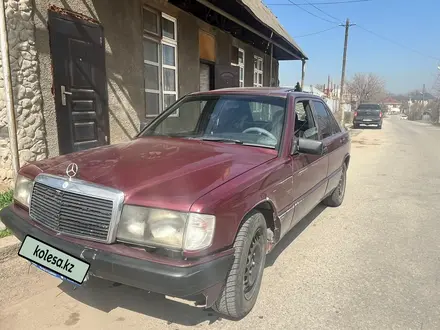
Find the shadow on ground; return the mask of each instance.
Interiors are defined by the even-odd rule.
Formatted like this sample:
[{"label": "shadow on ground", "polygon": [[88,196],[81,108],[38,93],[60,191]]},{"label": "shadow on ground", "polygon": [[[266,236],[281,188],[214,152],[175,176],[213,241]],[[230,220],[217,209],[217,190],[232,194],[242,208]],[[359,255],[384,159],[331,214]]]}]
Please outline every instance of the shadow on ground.
[{"label": "shadow on ground", "polygon": [[[59,287],[63,292],[78,301],[104,312],[108,313],[117,308],[121,308],[166,321],[168,325],[175,324],[187,326],[194,326],[206,322],[210,324],[223,321],[215,312],[195,306],[196,296],[193,301],[183,302],[170,299],[161,294],[149,293],[146,291],[98,279],[92,277],[84,287],[75,288],[73,285],[66,282],[61,283]],[[272,267],[279,256],[326,208],[323,206],[319,205],[307,216],[302,220],[286,235],[266,258],[266,267]]]},{"label": "shadow on ground", "polygon": [[266,268],[273,266],[277,259],[286,248],[292,243],[314,220],[327,208],[321,204],[320,204],[314,209],[304,218],[276,245],[271,253],[267,255],[266,260]]}]

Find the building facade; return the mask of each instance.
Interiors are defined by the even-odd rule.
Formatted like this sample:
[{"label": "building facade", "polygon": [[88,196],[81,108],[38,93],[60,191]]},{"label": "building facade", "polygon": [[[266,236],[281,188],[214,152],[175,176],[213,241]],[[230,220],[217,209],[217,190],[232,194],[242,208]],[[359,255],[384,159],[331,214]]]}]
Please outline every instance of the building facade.
[{"label": "building facade", "polygon": [[[28,162],[104,145],[127,141],[134,137],[142,127],[179,98],[191,92],[227,87],[264,86],[278,86],[279,60],[307,60],[306,56],[282,27],[271,12],[258,0],[167,0],[126,0],[122,1],[100,0],[4,0],[5,5],[14,106],[16,118],[18,150],[21,166]],[[0,79],[0,179],[12,179],[12,158],[4,94],[4,79]],[[184,119],[176,116],[176,126]]]}]

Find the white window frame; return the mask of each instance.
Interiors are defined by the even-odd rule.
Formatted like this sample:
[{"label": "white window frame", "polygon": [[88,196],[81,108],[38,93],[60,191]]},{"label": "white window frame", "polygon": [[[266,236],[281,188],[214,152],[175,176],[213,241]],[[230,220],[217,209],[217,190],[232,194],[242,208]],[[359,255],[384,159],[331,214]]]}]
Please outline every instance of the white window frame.
[{"label": "white window frame", "polygon": [[[258,56],[254,55],[254,59],[253,68],[254,66],[253,83],[254,87],[263,87],[264,83],[264,65],[263,58]],[[255,65],[255,61],[260,62],[261,62],[261,69],[256,68]],[[261,75],[261,81],[262,82],[258,83],[258,78],[260,73]],[[257,81],[255,81],[255,75],[257,72]],[[257,66],[258,68],[258,63]]]},{"label": "white window frame", "polygon": [[[175,95],[177,102],[178,98],[178,67],[177,34],[177,19],[169,15],[162,13],[162,17],[174,23],[174,35],[175,39],[170,38],[162,36],[161,45],[161,60],[162,62],[163,56],[163,44],[174,48],[174,52],[175,64],[174,66],[166,65],[161,62],[162,80],[164,83],[164,69],[166,68],[174,70],[175,74],[175,92],[169,91],[165,91],[163,87],[163,83],[162,84],[162,111],[166,110],[163,109],[165,102],[165,95]],[[179,117],[179,109],[169,116],[172,117]],[[161,26],[162,29],[162,23]]]},{"label": "white window frame", "polygon": [[[151,41],[157,43],[158,47],[158,63],[152,62],[144,59],[142,63],[158,67],[158,74],[159,90],[155,90],[144,88],[144,93],[149,93],[159,94],[159,110],[158,114],[145,114],[146,118],[154,118],[161,114],[164,110],[165,100],[165,95],[175,95],[176,101],[178,100],[178,59],[177,36],[177,19],[171,16],[152,9],[144,5],[142,9],[155,13],[158,18],[158,25],[159,35],[144,30],[142,23],[143,38]],[[174,70],[175,74],[175,91],[164,91],[164,70],[166,68]],[[175,66],[163,64],[163,44],[174,48]],[[163,36],[163,32],[162,17],[174,23],[174,39]],[[179,117],[179,109],[169,117]],[[146,101],[145,94],[144,95],[145,103]]]},{"label": "white window frame", "polygon": [[[239,57],[237,59],[237,63],[231,63],[231,65],[240,67],[239,68],[239,70],[243,70],[243,72],[242,79],[239,78],[239,87],[244,87],[245,75],[245,53],[244,49],[240,48],[238,48],[238,52],[241,53],[242,53],[243,59],[243,63],[240,64],[238,59]],[[239,74],[240,76],[240,71]]]},{"label": "white window frame", "polygon": [[[157,116],[161,113],[161,109],[163,108],[161,97],[162,93],[162,86],[161,63],[161,44],[157,39],[143,35],[143,40],[146,39],[153,42],[157,44],[157,55],[158,61],[157,63],[155,62],[143,59],[144,66],[146,64],[157,67],[158,69],[158,90],[145,88],[145,84],[144,87],[144,92],[145,106],[146,104],[146,98],[145,93],[150,93],[159,94],[159,110],[158,114],[146,114],[146,117],[152,118]],[[145,67],[143,67],[143,70],[145,70]],[[145,80],[145,75],[144,78]]]}]

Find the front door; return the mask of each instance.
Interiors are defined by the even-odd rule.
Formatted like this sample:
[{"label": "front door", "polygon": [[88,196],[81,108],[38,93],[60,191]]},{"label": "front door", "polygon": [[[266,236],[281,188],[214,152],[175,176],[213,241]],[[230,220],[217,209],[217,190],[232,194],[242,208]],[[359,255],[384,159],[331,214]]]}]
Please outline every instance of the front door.
[{"label": "front door", "polygon": [[324,145],[327,149],[328,154],[329,164],[327,176],[329,180],[326,191],[327,195],[336,188],[339,182],[342,172],[342,165],[341,161],[345,156],[345,150],[341,147],[348,141],[345,133],[341,131],[341,129],[331,112],[324,102],[317,100],[313,100],[315,112],[320,120],[322,126],[320,129],[322,136]]},{"label": "front door", "polygon": [[[293,187],[294,211],[291,226],[292,227],[305,217],[317,204],[325,194],[328,165],[328,155],[297,154],[293,156]],[[295,136],[315,140],[321,140],[319,129],[319,124],[316,117],[313,112],[312,101],[308,99],[299,99],[295,104],[295,117],[299,116],[295,121]]]},{"label": "front door", "polygon": [[59,149],[60,155],[109,144],[109,118],[108,114],[104,39],[102,26],[92,20],[87,20],[78,14],[51,8],[49,15],[50,48],[53,67],[53,83],[58,131]]}]

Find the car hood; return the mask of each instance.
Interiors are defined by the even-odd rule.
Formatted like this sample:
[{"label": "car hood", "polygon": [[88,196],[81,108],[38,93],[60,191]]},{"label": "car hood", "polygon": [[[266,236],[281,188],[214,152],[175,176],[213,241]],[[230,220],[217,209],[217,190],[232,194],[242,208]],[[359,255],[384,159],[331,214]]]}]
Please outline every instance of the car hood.
[{"label": "car hood", "polygon": [[33,177],[40,173],[44,173],[66,177],[66,169],[70,163],[78,164],[78,173],[75,178],[124,191],[125,196],[125,203],[187,211],[196,200],[210,191],[239,175],[277,156],[274,150],[246,146],[212,142],[171,138],[151,137],[137,139],[130,142],[91,149],[33,163],[22,170],[23,174]]}]

